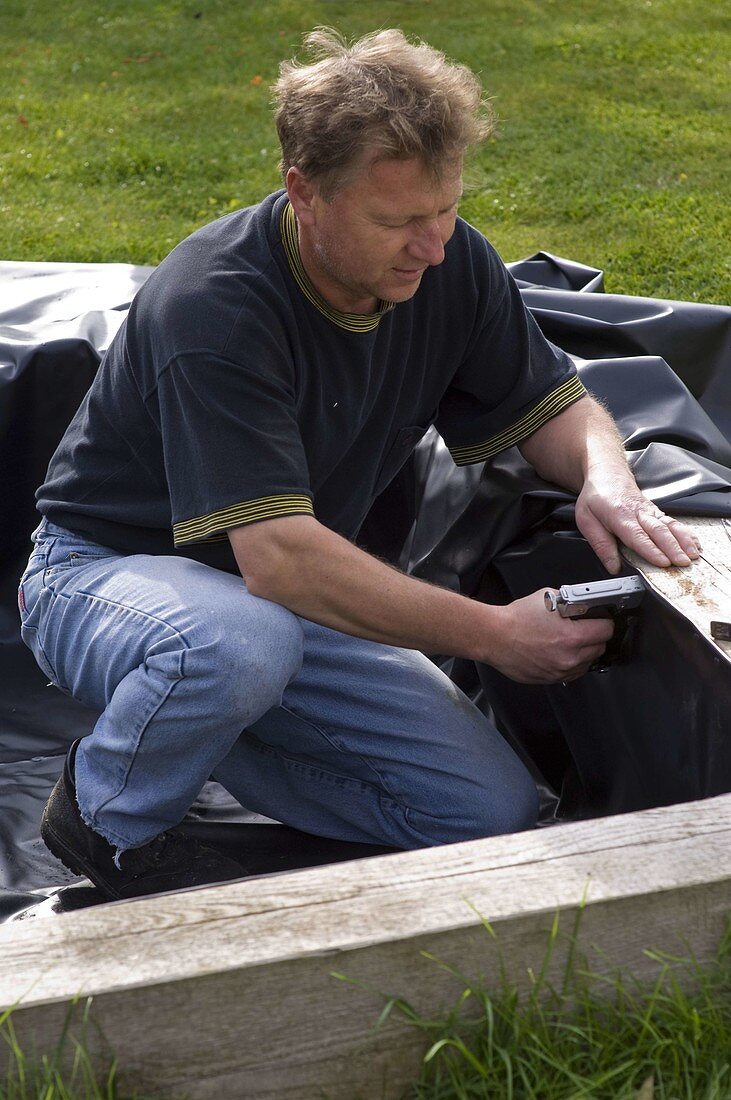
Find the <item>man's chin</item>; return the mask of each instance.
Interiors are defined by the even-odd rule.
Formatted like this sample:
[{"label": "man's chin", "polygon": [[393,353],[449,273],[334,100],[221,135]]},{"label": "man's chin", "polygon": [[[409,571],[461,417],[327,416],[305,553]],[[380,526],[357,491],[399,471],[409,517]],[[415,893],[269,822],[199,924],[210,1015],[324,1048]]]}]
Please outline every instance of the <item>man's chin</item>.
[{"label": "man's chin", "polygon": [[415,280],[393,282],[389,283],[388,287],[384,288],[384,292],[381,297],[386,300],[397,302],[404,302],[412,298],[418,290],[421,282],[423,272]]}]

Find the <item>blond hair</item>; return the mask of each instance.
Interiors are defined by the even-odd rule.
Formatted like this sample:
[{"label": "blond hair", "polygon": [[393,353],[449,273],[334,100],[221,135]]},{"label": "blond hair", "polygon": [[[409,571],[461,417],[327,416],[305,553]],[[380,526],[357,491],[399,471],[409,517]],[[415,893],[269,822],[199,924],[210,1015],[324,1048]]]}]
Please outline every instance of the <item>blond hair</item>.
[{"label": "blond hair", "polygon": [[371,33],[349,45],[336,30],[320,27],[304,37],[310,63],[283,62],[273,91],[276,107],[275,119],[282,151],[280,166],[284,177],[291,166],[299,168],[327,198],[346,182],[365,149],[374,149],[374,160],[420,158],[438,179],[448,167],[492,133],[493,121],[490,105],[484,100],[479,80],[468,67],[448,61],[442,53],[423,42],[410,43],[400,30],[389,29]]}]

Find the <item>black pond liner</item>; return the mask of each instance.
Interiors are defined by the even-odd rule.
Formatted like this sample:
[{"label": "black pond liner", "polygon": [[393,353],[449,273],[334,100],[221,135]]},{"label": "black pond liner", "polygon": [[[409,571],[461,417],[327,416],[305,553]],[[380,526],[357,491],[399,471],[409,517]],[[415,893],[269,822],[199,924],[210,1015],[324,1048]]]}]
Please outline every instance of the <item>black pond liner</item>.
[{"label": "black pond liner", "polygon": [[[39,837],[40,814],[72,740],[89,732],[97,715],[49,686],[19,637],[15,587],[29,552],[29,534],[37,524],[33,493],[45,474],[48,460],[93,377],[100,359],[149,267],[0,262],[0,921],[26,919],[98,903],[101,896],[87,881],[71,876],[45,848]],[[565,686],[527,687],[509,681],[489,667],[446,658],[439,663],[497,723],[533,771],[542,794],[542,825],[708,797],[731,789],[731,666],[662,599],[648,594],[635,626],[630,660]],[[731,516],[731,308],[603,294],[602,271],[544,253],[510,266],[527,303],[548,337],[575,357],[586,386],[613,410],[639,483],[672,515]],[[542,587],[606,576],[573,525],[573,497],[540,480],[514,448],[479,466],[457,468],[433,428],[372,509],[358,540],[367,548],[419,576],[466,594],[501,603]],[[267,874],[374,854],[384,849],[314,837],[244,811],[215,783],[207,784],[184,822],[185,830],[243,861],[250,875]]]}]

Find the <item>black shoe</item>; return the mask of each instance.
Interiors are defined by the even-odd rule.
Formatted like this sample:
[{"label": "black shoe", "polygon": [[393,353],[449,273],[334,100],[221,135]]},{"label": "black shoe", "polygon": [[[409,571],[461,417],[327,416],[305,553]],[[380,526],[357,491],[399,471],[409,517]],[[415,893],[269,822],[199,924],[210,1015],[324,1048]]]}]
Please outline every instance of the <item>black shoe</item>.
[{"label": "black shoe", "polygon": [[83,822],[77,803],[74,774],[74,763],[78,740],[70,749],[61,775],[52,792],[43,814],[41,825],[41,835],[47,847],[75,874],[87,876],[109,900],[118,900],[241,878],[245,872],[239,864],[195,840],[183,836],[175,829],[161,834],[144,846],[123,851],[119,858],[120,867],[114,863],[115,848]]}]

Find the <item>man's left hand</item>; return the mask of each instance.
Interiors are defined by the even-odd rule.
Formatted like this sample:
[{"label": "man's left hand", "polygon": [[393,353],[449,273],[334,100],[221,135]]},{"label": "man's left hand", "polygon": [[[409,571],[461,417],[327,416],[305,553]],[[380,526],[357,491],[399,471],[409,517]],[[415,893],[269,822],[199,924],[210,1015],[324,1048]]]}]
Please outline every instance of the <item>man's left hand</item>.
[{"label": "man's left hand", "polygon": [[576,520],[578,528],[590,544],[608,572],[615,575],[621,568],[619,542],[633,550],[648,562],[659,567],[688,566],[699,557],[701,548],[695,533],[678,520],[668,516],[643,494],[631,477],[628,481],[622,478],[601,486],[590,480],[586,481],[576,501]]}]

